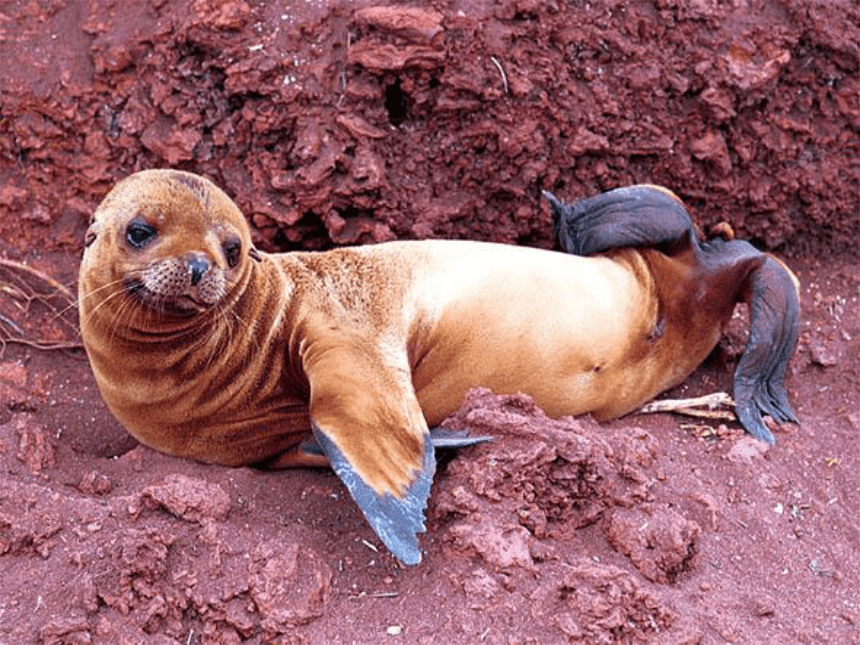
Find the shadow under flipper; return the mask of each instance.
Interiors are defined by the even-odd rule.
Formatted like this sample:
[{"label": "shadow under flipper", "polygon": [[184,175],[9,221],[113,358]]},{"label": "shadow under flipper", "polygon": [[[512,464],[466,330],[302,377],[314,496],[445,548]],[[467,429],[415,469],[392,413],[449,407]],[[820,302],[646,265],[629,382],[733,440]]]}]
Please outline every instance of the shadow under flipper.
[{"label": "shadow under flipper", "polygon": [[784,385],[784,378],[799,335],[799,314],[800,310],[798,290],[794,277],[786,267],[772,256],[768,256],[763,265],[749,276],[744,295],[750,310],[750,328],[746,347],[734,374],[734,395],[737,416],[742,426],[752,435],[770,444],[776,443],[774,437],[762,420],[766,413],[779,423],[799,423],[790,403]]}]

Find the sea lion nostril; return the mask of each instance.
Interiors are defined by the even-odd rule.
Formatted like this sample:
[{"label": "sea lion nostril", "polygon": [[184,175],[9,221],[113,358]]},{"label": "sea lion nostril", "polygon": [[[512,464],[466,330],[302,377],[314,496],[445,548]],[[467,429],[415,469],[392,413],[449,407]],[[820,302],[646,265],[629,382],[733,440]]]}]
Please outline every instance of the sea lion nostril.
[{"label": "sea lion nostril", "polygon": [[191,283],[196,286],[198,284],[209,267],[208,263],[205,259],[198,256],[191,256],[188,261],[188,265],[191,275]]}]

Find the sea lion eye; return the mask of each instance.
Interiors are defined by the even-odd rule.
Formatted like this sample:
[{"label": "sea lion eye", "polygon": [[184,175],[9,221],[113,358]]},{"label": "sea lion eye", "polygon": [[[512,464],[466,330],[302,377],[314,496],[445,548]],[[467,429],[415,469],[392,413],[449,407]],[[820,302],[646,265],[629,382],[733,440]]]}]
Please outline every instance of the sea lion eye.
[{"label": "sea lion eye", "polygon": [[128,226],[126,230],[126,239],[131,246],[137,249],[141,249],[156,236],[156,229],[144,221],[138,220],[133,220]]},{"label": "sea lion eye", "polygon": [[234,268],[239,262],[241,255],[241,242],[236,239],[232,239],[225,242],[222,247],[225,257],[230,268]]}]

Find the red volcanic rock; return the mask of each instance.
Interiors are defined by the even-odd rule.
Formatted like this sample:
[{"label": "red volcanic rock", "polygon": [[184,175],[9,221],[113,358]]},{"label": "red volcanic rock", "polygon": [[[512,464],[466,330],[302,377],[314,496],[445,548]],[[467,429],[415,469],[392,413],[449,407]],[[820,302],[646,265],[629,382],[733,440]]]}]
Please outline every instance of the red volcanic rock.
[{"label": "red volcanic rock", "polygon": [[227,517],[231,504],[229,495],[218,485],[180,475],[172,475],[167,477],[163,483],[155,484],[144,489],[141,494],[141,503],[163,507],[171,513],[186,520],[201,523],[211,519],[222,520]]},{"label": "red volcanic rock", "polygon": [[[63,5],[12,4],[0,16],[0,92],[0,233],[20,250],[39,243],[78,252],[88,213],[116,180],[143,167],[176,166],[210,176],[233,196],[255,225],[256,242],[270,249],[315,248],[414,237],[460,237],[551,246],[550,213],[539,197],[542,187],[572,200],[636,181],[665,184],[686,200],[702,229],[727,219],[739,235],[780,251],[852,251],[860,221],[860,171],[856,165],[860,24],[855,3],[769,1],[756,4],[637,2],[615,11],[597,3],[573,6],[530,2],[472,3],[434,7],[307,2],[300,6],[180,0],[128,6],[115,2],[74,0]],[[39,223],[31,233],[22,221]]]},{"label": "red volcanic rock", "polygon": [[639,571],[650,580],[661,583],[675,582],[679,575],[693,568],[698,550],[698,541],[701,530],[695,522],[688,520],[672,508],[644,509],[615,509],[606,523],[605,528],[608,540],[618,551],[628,556]]}]

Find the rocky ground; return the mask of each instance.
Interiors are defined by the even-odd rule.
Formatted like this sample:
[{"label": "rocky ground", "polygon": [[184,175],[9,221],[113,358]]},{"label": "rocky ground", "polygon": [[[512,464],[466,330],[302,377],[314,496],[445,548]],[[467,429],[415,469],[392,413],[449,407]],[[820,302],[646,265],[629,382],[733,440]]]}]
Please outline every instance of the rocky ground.
[{"label": "rocky ground", "polygon": [[[0,6],[0,487],[0,643],[485,642],[846,643],[860,641],[860,474],[860,373],[860,274],[855,237],[860,227],[860,10],[854,2],[682,1],[563,3],[504,0],[380,6],[371,3],[47,0]],[[169,165],[206,174],[230,192],[250,218],[260,247],[285,250],[409,238],[458,237],[551,247],[549,211],[538,198],[542,187],[571,200],[634,181],[666,184],[682,197],[703,229],[725,219],[743,236],[785,258],[802,279],[802,335],[788,378],[788,391],[803,424],[776,429],[777,445],[769,450],[729,425],[707,424],[667,415],[635,415],[603,425],[587,419],[548,420],[528,399],[474,391],[448,425],[496,435],[497,441],[463,451],[440,469],[430,503],[422,565],[403,569],[384,551],[335,476],[326,471],[264,472],[213,467],[167,457],[136,445],[104,408],[76,336],[72,293],[87,216],[113,182],[136,169]],[[740,309],[719,349],[673,396],[725,390],[745,338],[745,312]]]}]

